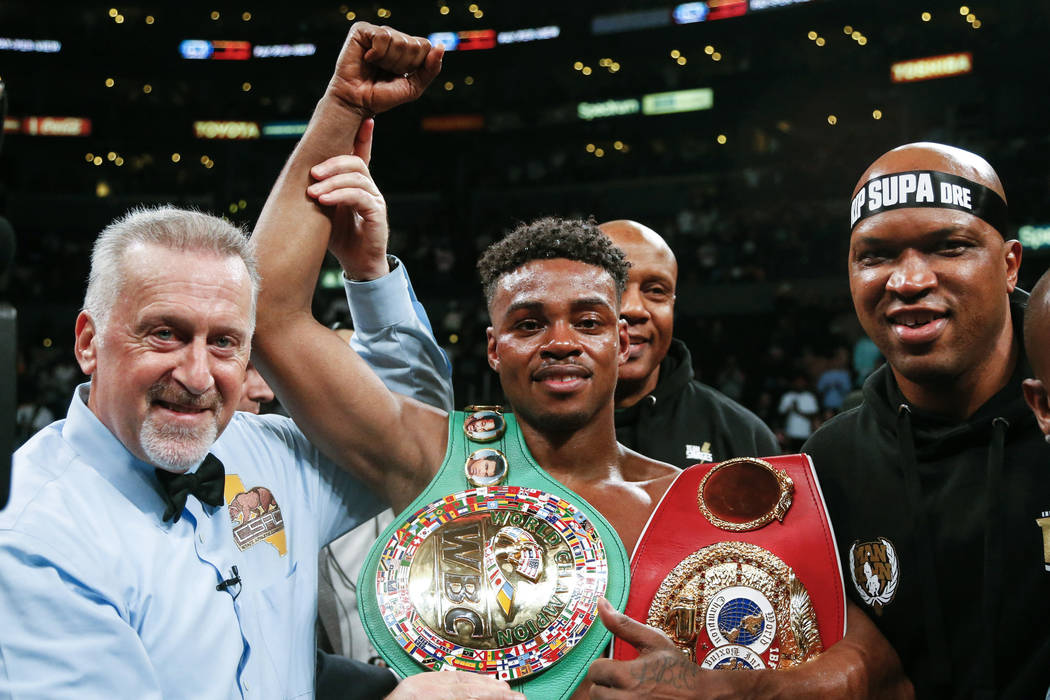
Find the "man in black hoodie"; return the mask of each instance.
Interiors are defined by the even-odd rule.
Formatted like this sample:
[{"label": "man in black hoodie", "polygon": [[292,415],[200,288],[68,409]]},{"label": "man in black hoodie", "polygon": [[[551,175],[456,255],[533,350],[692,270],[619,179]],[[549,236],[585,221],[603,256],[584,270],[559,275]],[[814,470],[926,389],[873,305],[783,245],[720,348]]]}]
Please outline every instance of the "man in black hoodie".
[{"label": "man in black hoodie", "polygon": [[627,322],[631,348],[629,359],[620,369],[615,396],[615,423],[618,442],[647,456],[682,468],[702,462],[719,462],[733,457],[775,455],[780,451],[774,434],[756,415],[728,397],[694,379],[691,355],[683,341],[672,338],[677,267],[675,256],[664,240],[654,231],[634,221],[617,220],[601,224],[600,229],[625,253],[630,265],[627,287],[623,295],[620,317]]},{"label": "man in black hoodie", "polygon": [[1043,697],[1050,682],[1050,574],[1043,569],[1043,540],[1033,520],[1050,507],[1050,450],[1022,398],[1021,380],[1030,375],[1021,338],[1025,293],[1016,288],[1022,245],[1006,238],[1006,204],[1002,185],[989,163],[972,153],[940,144],[920,143],[895,148],[875,161],[859,180],[852,202],[849,271],[851,292],[859,320],[888,362],[865,381],[863,405],[829,421],[803,447],[815,461],[838,540],[847,592],[870,616],[897,651],[919,697]]}]

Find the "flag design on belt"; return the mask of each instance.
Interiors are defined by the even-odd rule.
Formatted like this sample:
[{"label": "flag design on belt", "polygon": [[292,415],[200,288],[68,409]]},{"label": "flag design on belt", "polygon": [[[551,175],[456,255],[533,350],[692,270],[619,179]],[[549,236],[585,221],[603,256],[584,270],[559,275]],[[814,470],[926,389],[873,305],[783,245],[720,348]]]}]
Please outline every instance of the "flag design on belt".
[{"label": "flag design on belt", "polygon": [[509,616],[515,593],[515,588],[504,576],[496,560],[493,548],[495,537],[484,547],[484,562],[486,574],[496,593],[496,599],[505,615]]}]

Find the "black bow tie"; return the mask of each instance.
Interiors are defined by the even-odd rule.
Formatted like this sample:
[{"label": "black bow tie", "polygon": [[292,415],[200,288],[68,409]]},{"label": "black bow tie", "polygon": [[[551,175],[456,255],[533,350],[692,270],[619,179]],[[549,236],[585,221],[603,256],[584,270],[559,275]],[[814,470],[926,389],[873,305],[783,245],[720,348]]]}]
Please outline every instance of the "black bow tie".
[{"label": "black bow tie", "polygon": [[221,505],[223,501],[225,475],[223,463],[210,452],[195,473],[177,474],[157,468],[156,473],[162,487],[162,496],[167,506],[163,518],[164,522],[171,519],[173,523],[178,522],[187,499],[190,494],[194,495],[203,503],[213,506]]}]

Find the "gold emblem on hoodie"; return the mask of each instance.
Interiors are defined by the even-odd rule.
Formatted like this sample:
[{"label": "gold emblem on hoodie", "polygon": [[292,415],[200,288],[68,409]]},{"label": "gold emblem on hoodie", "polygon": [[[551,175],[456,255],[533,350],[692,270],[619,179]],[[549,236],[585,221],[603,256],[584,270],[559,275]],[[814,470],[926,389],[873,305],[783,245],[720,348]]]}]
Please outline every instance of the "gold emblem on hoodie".
[{"label": "gold emblem on hoodie", "polygon": [[855,587],[864,603],[872,608],[876,614],[881,615],[883,607],[889,604],[894,598],[899,583],[900,567],[896,547],[886,538],[881,537],[877,540],[864,542],[858,541],[854,542],[850,550],[850,569]]},{"label": "gold emblem on hoodie", "polygon": [[1035,522],[1042,529],[1043,543],[1044,568],[1050,572],[1050,511],[1043,511],[1040,518],[1037,518]]}]

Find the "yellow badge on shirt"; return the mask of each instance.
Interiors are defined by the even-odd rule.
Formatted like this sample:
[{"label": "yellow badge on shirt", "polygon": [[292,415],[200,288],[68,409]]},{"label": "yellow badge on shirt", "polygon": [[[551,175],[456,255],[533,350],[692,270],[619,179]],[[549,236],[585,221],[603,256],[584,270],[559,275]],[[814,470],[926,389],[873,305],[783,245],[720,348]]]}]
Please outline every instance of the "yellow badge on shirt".
[{"label": "yellow badge on shirt", "polygon": [[264,540],[274,546],[281,557],[287,554],[287,547],[282,514],[279,506],[272,492],[264,486],[255,486],[247,490],[238,474],[227,474],[225,478],[224,499],[227,505],[233,529],[234,540],[242,552]]}]

